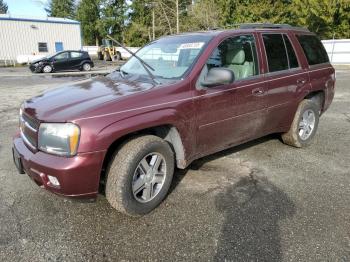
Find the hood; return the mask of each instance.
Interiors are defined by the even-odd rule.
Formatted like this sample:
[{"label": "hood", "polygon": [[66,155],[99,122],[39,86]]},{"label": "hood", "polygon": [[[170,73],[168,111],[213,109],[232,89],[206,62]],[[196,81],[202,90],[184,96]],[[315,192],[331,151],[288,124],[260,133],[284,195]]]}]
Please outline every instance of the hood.
[{"label": "hood", "polygon": [[48,61],[50,60],[46,57],[45,57],[31,61],[31,64],[34,64],[40,62]]},{"label": "hood", "polygon": [[101,76],[81,81],[59,88],[48,91],[25,102],[24,106],[25,112],[42,121],[59,122],[71,121],[78,118],[90,116],[103,107],[110,103],[147,90],[153,87],[153,85],[149,83],[129,81],[122,79],[115,80],[110,77]]}]

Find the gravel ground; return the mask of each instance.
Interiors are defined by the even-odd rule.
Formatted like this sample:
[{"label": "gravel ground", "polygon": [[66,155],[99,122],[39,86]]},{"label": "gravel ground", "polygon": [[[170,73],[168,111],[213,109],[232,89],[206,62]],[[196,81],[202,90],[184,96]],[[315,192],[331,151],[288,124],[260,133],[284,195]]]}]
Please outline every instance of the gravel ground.
[{"label": "gravel ground", "polygon": [[66,82],[75,81],[78,77],[61,78],[43,77],[2,77],[0,84],[0,168],[0,261],[131,261],[135,260],[248,261],[350,261],[350,91],[348,87],[350,80],[350,69],[342,69],[337,72],[337,92],[331,108],[323,115],[313,145],[305,149],[296,149],[282,144],[277,136],[268,136],[196,161],[186,170],[177,170],[171,192],[165,201],[150,215],[137,219],[127,217],[114,211],[103,196],[90,203],[61,198],[39,188],[25,175],[18,175],[12,162],[11,149],[11,137],[17,128],[18,118],[18,108],[22,100]]}]

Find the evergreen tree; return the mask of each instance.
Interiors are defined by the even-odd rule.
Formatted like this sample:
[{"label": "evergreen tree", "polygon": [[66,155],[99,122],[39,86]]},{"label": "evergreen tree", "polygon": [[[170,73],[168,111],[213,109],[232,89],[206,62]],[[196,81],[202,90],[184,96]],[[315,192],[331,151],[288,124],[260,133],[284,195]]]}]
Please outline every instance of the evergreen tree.
[{"label": "evergreen tree", "polygon": [[[307,27],[324,39],[328,38],[350,38],[350,0],[344,0],[262,0],[134,0],[130,1],[114,0],[75,0],[78,2],[77,19],[81,21],[85,44],[91,44],[104,37],[111,30],[113,36],[130,46],[142,46],[153,39],[153,33],[156,38],[165,35],[186,31],[204,30],[215,27],[231,28],[238,23],[254,23],[258,22],[283,23],[288,23],[292,25]],[[72,17],[74,12],[74,0],[55,0],[51,0],[50,9],[50,14],[63,17]]]},{"label": "evergreen tree", "polygon": [[6,2],[5,2],[2,0],[0,0],[0,14],[6,14],[8,10],[8,6],[7,6]]},{"label": "evergreen tree", "polygon": [[99,26],[100,21],[101,5],[101,0],[81,0],[77,7],[77,11],[76,18],[81,22],[81,26],[83,35],[84,43],[86,45],[99,45],[102,37],[100,33]]},{"label": "evergreen tree", "polygon": [[51,0],[48,5],[48,8],[45,9],[48,15],[49,16],[54,17],[71,18],[71,19],[75,17],[75,5],[74,0]]},{"label": "evergreen tree", "polygon": [[125,40],[125,44],[129,46],[137,46],[139,47],[144,45],[148,42],[152,40],[151,32],[152,22],[152,8],[151,1],[139,0],[134,0],[129,7],[130,9],[128,16],[128,23],[124,34]]},{"label": "evergreen tree", "polygon": [[294,19],[294,24],[304,26],[308,28],[312,31],[316,33],[322,38],[326,39],[333,38],[333,36],[337,38],[346,38],[350,37],[350,1],[346,0],[311,0],[307,1],[299,0],[294,0],[293,3],[292,12]]},{"label": "evergreen tree", "polygon": [[115,38],[123,42],[123,33],[125,25],[127,6],[126,2],[123,0],[102,0],[101,18],[99,22],[99,30],[100,34],[104,36],[107,34],[111,34]]}]

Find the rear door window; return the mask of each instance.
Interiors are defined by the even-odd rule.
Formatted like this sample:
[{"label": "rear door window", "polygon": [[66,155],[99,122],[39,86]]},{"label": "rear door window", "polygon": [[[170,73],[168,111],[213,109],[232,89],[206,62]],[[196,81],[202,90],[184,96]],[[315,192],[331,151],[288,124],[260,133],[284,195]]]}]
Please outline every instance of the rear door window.
[{"label": "rear door window", "polygon": [[316,36],[312,35],[297,35],[297,37],[302,48],[306,56],[309,65],[313,65],[325,63],[329,62],[328,54],[327,53],[324,47],[321,42]]},{"label": "rear door window", "polygon": [[263,34],[263,39],[265,47],[267,59],[268,64],[269,72],[275,72],[289,69],[288,60],[285,46],[284,41],[281,34]]},{"label": "rear door window", "polygon": [[291,43],[288,38],[287,35],[283,35],[284,40],[288,56],[289,64],[289,68],[298,68],[299,66],[297,58],[294,50]]}]

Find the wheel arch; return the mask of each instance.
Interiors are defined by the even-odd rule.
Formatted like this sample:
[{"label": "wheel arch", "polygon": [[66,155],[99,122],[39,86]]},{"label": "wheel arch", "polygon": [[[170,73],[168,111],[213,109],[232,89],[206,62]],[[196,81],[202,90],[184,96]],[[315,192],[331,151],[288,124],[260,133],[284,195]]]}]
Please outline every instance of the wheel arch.
[{"label": "wheel arch", "polygon": [[175,155],[176,162],[176,166],[181,169],[184,169],[186,166],[185,154],[185,150],[181,136],[178,128],[171,124],[163,124],[165,125],[160,125],[146,128],[131,132],[120,137],[112,142],[109,146],[106,152],[104,159],[100,177],[100,183],[104,184],[107,169],[109,164],[113,157],[115,152],[125,143],[129,140],[136,136],[149,135],[154,135],[163,139],[168,142],[172,149]]},{"label": "wheel arch", "polygon": [[80,63],[80,67],[81,67],[85,64],[87,63],[91,65],[92,63],[93,62],[87,59],[86,60],[82,60]]},{"label": "wheel arch", "polygon": [[321,112],[325,111],[324,110],[325,102],[325,91],[323,90],[316,90],[307,94],[304,98],[312,101],[319,105],[320,105]]}]

